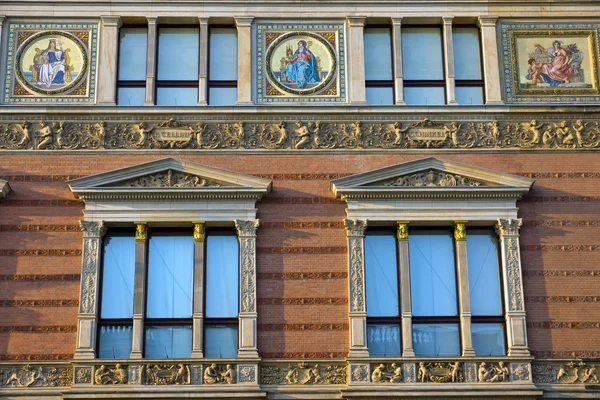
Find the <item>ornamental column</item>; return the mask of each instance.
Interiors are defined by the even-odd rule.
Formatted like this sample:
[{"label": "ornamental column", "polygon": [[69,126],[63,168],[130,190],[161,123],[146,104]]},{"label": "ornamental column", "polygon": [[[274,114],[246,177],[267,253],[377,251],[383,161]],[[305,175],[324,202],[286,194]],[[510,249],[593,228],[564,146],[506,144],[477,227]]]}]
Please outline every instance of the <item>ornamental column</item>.
[{"label": "ornamental column", "polygon": [[345,219],[344,223],[348,239],[349,293],[349,312],[350,340],[349,357],[368,357],[367,338],[367,330],[366,317],[367,319],[365,296],[365,271],[364,248],[364,235],[367,225],[367,220]]},{"label": "ornamental column", "polygon": [[502,260],[502,270],[504,285],[504,298],[506,314],[506,321],[508,345],[508,356],[530,356],[527,340],[524,301],[521,266],[521,262],[519,244],[519,229],[522,224],[522,219],[498,219],[495,228],[500,240]]},{"label": "ornamental column", "polygon": [[155,102],[155,81],[156,67],[157,45],[157,17],[147,17],[148,26],[147,45],[146,79],[145,106],[153,106]]},{"label": "ornamental column", "polygon": [[392,18],[393,61],[394,71],[394,96],[396,105],[405,105],[403,89],[403,81],[402,46],[402,34],[401,25],[402,17],[397,18]]},{"label": "ornamental column", "polygon": [[237,28],[238,40],[238,61],[237,100],[236,104],[252,104],[252,50],[252,40],[251,29],[253,17],[235,17],[235,23]]},{"label": "ornamental column", "polygon": [[462,339],[462,356],[475,356],[475,353],[472,342],[471,312],[470,305],[470,298],[468,274],[467,239],[466,226],[467,221],[454,221],[454,234],[457,269],[459,304],[459,310]]},{"label": "ornamental column", "polygon": [[458,104],[456,99],[455,90],[455,78],[454,57],[453,44],[452,25],[453,17],[443,17],[443,37],[445,57],[445,70],[446,74],[445,78],[446,82],[446,86],[447,104],[452,105]]},{"label": "ornamental column", "polygon": [[203,358],[203,304],[205,254],[205,242],[206,236],[205,232],[206,224],[202,222],[194,222],[194,265],[193,286],[194,290],[193,299],[193,306],[192,349],[192,358]]},{"label": "ornamental column", "polygon": [[83,243],[82,266],[78,320],[77,341],[74,359],[95,359],[95,354],[98,311],[98,298],[100,257],[102,245],[102,238],[106,232],[106,228],[102,221],[96,222],[81,220],[80,225],[83,235]]},{"label": "ornamental column", "polygon": [[257,343],[257,319],[256,296],[256,231],[259,225],[259,220],[251,220],[247,221],[239,220],[235,220],[235,226],[237,231],[240,248],[239,277],[240,275],[239,296],[239,343],[238,358],[258,358]]},{"label": "ornamental column", "polygon": [[402,349],[402,353],[403,357],[415,357],[413,344],[412,329],[412,316],[411,291],[409,253],[409,237],[408,228],[409,222],[405,221],[397,221],[398,264],[400,273],[400,286],[399,291],[401,298],[400,304],[401,308]]},{"label": "ornamental column", "polygon": [[349,99],[351,104],[367,104],[366,97],[365,76],[364,53],[364,28],[366,17],[347,17],[348,27],[348,32],[349,52],[350,56],[348,60],[349,74],[348,73],[349,83]]},{"label": "ornamental column", "polygon": [[483,68],[485,84],[486,105],[503,105],[500,78],[500,71],[498,51],[496,27],[497,17],[479,17],[478,24],[481,30],[482,44]]},{"label": "ornamental column", "polygon": [[200,29],[199,34],[199,53],[198,76],[199,80],[198,101],[199,106],[207,106],[207,82],[208,60],[208,18],[199,18]]},{"label": "ornamental column", "polygon": [[148,247],[147,222],[136,222],[135,247],[135,264],[134,287],[134,302],[132,322],[132,350],[130,356],[131,359],[141,359],[143,354],[144,332],[145,298],[147,262]]},{"label": "ornamental column", "polygon": [[119,16],[101,16],[102,26],[100,40],[100,46],[98,60],[98,73],[97,86],[98,104],[103,105],[116,105],[116,90],[119,29],[121,25],[121,20]]}]

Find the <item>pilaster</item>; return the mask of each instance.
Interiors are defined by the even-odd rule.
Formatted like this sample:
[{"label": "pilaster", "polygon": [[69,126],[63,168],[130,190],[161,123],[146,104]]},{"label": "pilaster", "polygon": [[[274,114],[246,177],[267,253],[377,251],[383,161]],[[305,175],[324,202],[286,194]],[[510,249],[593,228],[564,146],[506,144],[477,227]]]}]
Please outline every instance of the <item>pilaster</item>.
[{"label": "pilaster", "polygon": [[367,335],[365,291],[365,270],[364,247],[364,235],[367,225],[367,220],[345,219],[344,223],[348,239],[349,292],[349,310],[350,340],[349,357],[364,357],[368,356],[367,339]]},{"label": "pilaster", "polygon": [[153,106],[155,103],[155,86],[156,68],[157,46],[157,17],[147,17],[148,27],[148,35],[146,71],[146,89],[145,106]]},{"label": "pilaster", "polygon": [[251,29],[253,17],[235,17],[235,23],[237,28],[238,38],[238,70],[237,91],[238,95],[236,104],[252,104],[252,40]]},{"label": "pilaster", "polygon": [[522,219],[497,219],[496,231],[500,239],[503,279],[505,283],[504,288],[504,296],[506,315],[506,321],[508,345],[508,356],[530,356],[527,340],[522,275],[521,262],[519,246],[519,229],[522,224]]},{"label": "pilaster", "polygon": [[466,225],[467,221],[454,221],[454,240],[456,256],[458,285],[459,305],[459,310],[462,338],[462,356],[475,356],[475,353],[472,342],[471,314],[470,305],[470,299],[468,273],[467,240]]},{"label": "pilaster", "polygon": [[205,230],[206,224],[202,221],[198,222],[194,222],[194,265],[193,286],[194,290],[193,299],[193,316],[192,349],[192,358],[203,358],[203,303],[205,252],[205,243],[206,237]]},{"label": "pilaster", "polygon": [[411,283],[410,278],[409,247],[409,233],[408,231],[409,221],[397,221],[397,228],[398,262],[400,277],[400,286],[399,290],[401,298],[400,304],[401,308],[402,349],[402,355],[405,357],[415,357],[413,344],[412,329]]},{"label": "pilaster", "polygon": [[402,18],[392,18],[393,63],[394,75],[394,96],[396,105],[405,105],[403,89],[403,75],[402,52],[402,39],[401,24]]},{"label": "pilaster", "polygon": [[102,238],[106,232],[106,228],[102,221],[96,222],[81,220],[80,225],[83,235],[83,247],[81,280],[80,289],[77,340],[76,349],[74,359],[94,359],[95,355],[98,307],[99,274],[100,262],[100,257],[102,245]]},{"label": "pilaster", "polygon": [[235,220],[235,226],[238,234],[238,238],[240,246],[240,258],[239,267],[240,271],[239,300],[239,343],[238,358],[258,358],[257,341],[257,318],[256,295],[256,231],[259,225],[259,220],[251,220],[247,221],[239,220]]},{"label": "pilaster", "polygon": [[498,51],[496,25],[497,17],[479,17],[478,21],[478,25],[481,29],[482,45],[483,68],[485,84],[486,105],[503,105],[500,78],[500,71]]},{"label": "pilaster", "polygon": [[100,47],[98,61],[98,71],[97,88],[98,104],[103,105],[116,105],[116,91],[117,69],[118,50],[119,34],[118,30],[121,25],[121,20],[119,16],[101,16],[101,22]]},{"label": "pilaster", "polygon": [[199,18],[200,30],[199,47],[198,81],[199,79],[198,102],[199,107],[207,105],[207,101],[208,57],[208,43],[209,39],[208,30],[208,18]]},{"label": "pilaster", "polygon": [[134,287],[134,303],[132,327],[132,349],[130,359],[141,359],[143,354],[144,332],[145,299],[146,277],[146,270],[148,247],[147,223],[143,222],[137,222],[135,239],[136,243],[135,248],[135,264]]},{"label": "pilaster", "polygon": [[[0,15],[0,45],[2,42],[4,27],[4,23],[6,20],[6,16],[4,15]],[[4,71],[6,71],[7,66],[6,64],[6,60],[4,59],[0,59],[0,68]]]},{"label": "pilaster", "polygon": [[348,39],[350,52],[348,60],[349,74],[348,76],[350,93],[349,94],[349,102],[352,104],[366,104],[365,72],[364,59],[364,28],[366,17],[347,17],[348,29]]},{"label": "pilaster", "polygon": [[447,104],[452,105],[458,104],[456,100],[455,89],[455,80],[454,57],[453,43],[452,26],[453,17],[443,17],[443,35],[445,58],[445,72]]}]

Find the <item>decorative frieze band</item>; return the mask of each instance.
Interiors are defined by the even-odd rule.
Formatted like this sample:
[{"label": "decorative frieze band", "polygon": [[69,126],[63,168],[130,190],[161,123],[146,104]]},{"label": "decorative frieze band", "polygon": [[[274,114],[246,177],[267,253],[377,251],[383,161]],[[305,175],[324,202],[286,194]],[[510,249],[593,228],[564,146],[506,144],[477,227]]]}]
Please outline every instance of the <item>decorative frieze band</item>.
[{"label": "decorative frieze band", "polygon": [[332,247],[316,247],[318,246],[310,247],[289,247],[261,247],[257,248],[258,253],[267,254],[344,254],[347,252],[347,248],[342,246]]},{"label": "decorative frieze band", "polygon": [[375,122],[346,120],[334,121],[269,121],[261,122],[239,120],[234,122],[177,120],[129,122],[48,120],[40,123],[17,121],[0,124],[0,149],[13,150],[60,150],[155,149],[241,150],[270,149],[304,150],[359,149],[520,149],[526,150],[545,149],[575,150],[600,148],[600,122],[592,119],[554,120],[476,120],[430,120],[426,118],[421,120]]},{"label": "decorative frieze band", "polygon": [[0,275],[0,281],[77,281],[81,278],[79,274],[72,274],[68,275]]},{"label": "decorative frieze band", "polygon": [[75,307],[79,306],[79,300],[0,300],[0,307]]},{"label": "decorative frieze band", "polygon": [[263,305],[343,305],[348,304],[348,298],[258,298],[258,304]]},{"label": "decorative frieze band", "polygon": [[70,326],[65,326],[59,325],[57,326],[0,326],[0,333],[64,333],[74,333],[78,330],[76,325]]},{"label": "decorative frieze band", "polygon": [[264,272],[257,274],[257,278],[263,280],[316,280],[323,279],[327,280],[332,279],[345,279],[349,276],[347,272],[298,272],[276,273],[272,273]]}]

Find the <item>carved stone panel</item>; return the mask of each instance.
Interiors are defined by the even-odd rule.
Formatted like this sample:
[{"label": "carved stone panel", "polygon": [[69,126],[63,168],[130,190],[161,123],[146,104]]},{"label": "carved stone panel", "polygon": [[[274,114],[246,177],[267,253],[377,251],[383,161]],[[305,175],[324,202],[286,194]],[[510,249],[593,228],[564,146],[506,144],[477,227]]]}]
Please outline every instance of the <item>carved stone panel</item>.
[{"label": "carved stone panel", "polygon": [[451,174],[439,171],[430,170],[402,176],[371,183],[367,186],[382,186],[405,187],[473,187],[484,186],[487,184],[481,181],[469,178],[456,174]]},{"label": "carved stone panel", "polygon": [[147,188],[172,188],[189,187],[193,188],[206,187],[220,187],[221,184],[212,180],[195,175],[185,173],[169,169],[164,172],[155,173],[124,181],[105,185],[105,186],[116,187]]},{"label": "carved stone panel", "polygon": [[106,229],[102,222],[79,221],[84,234],[82,275],[81,282],[80,305],[79,312],[93,314],[96,310],[96,297],[99,261],[100,256],[99,251],[101,240],[101,236],[105,233]]},{"label": "carved stone panel", "polygon": [[190,370],[188,365],[180,364],[149,364],[145,366],[145,381],[147,385],[186,385],[190,384]]},{"label": "carved stone panel", "polygon": [[462,362],[456,362],[450,363],[446,362],[420,362],[418,365],[418,374],[417,378],[420,383],[450,383],[464,382],[464,377],[462,369]]},{"label": "carved stone panel", "polygon": [[302,362],[297,364],[290,364],[284,367],[272,365],[262,366],[260,370],[260,383],[263,385],[310,385],[321,384],[325,385],[336,384],[346,384],[347,380],[346,369],[346,365],[312,364]]},{"label": "carved stone panel", "polygon": [[233,384],[237,383],[236,366],[228,364],[226,365],[213,363],[209,365],[204,366],[203,371],[203,384],[209,385],[220,384]]},{"label": "carved stone panel", "polygon": [[399,383],[403,382],[403,365],[400,363],[394,363],[386,364],[380,363],[382,364],[377,364],[371,365],[371,382],[376,383]]},{"label": "carved stone panel", "polygon": [[479,382],[491,383],[504,382],[510,382],[510,371],[504,362],[490,363],[483,362],[478,365],[477,380]]},{"label": "carved stone panel", "polygon": [[66,387],[71,386],[73,379],[73,369],[70,367],[57,367],[25,364],[20,366],[14,365],[12,366],[0,367],[0,388],[13,388],[48,387]]},{"label": "carved stone panel", "polygon": [[94,375],[94,385],[105,385],[128,384],[128,371],[127,367],[117,363],[114,367],[107,367],[106,365],[102,365],[96,368]]},{"label": "carved stone panel", "polygon": [[534,363],[532,370],[534,383],[543,384],[582,384],[587,385],[599,383],[598,370],[600,364],[596,363],[585,363],[581,361],[572,361],[572,362],[561,364]]}]

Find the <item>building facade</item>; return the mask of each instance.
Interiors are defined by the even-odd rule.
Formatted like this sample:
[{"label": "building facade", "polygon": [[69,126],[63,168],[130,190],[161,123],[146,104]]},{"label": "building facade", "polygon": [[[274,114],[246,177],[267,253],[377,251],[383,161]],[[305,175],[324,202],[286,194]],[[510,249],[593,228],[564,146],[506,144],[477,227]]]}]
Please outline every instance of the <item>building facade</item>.
[{"label": "building facade", "polygon": [[597,1],[318,1],[93,1],[5,0],[0,5],[0,187],[0,399],[244,398],[301,399],[599,397],[600,315],[597,278],[600,274],[600,108],[599,61],[600,7]]}]

